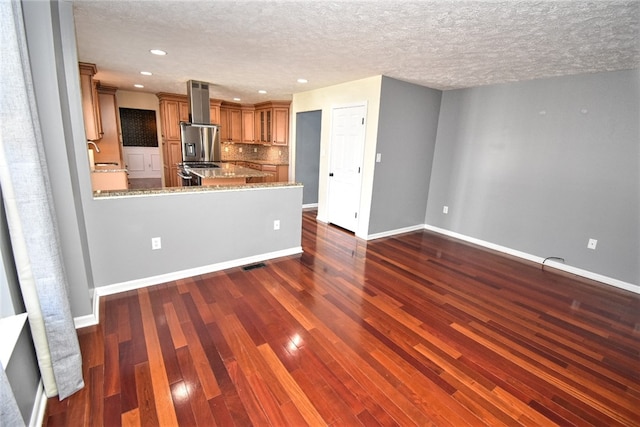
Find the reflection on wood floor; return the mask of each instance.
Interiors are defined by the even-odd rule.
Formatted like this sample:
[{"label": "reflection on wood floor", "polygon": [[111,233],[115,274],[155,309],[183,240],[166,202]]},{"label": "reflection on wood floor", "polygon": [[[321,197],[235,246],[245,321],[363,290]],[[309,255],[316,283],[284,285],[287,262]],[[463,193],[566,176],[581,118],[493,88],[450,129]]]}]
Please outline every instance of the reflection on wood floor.
[{"label": "reflection on wood floor", "polygon": [[44,425],[135,425],[186,426],[419,425],[461,426],[466,425],[640,425],[640,295],[562,274],[422,231],[366,242],[336,228],[315,222],[315,212],[305,212],[303,222],[303,255],[265,262],[265,267],[246,270],[237,268],[102,298],[100,325],[79,330],[84,362],[86,388],[65,401],[50,398]]}]

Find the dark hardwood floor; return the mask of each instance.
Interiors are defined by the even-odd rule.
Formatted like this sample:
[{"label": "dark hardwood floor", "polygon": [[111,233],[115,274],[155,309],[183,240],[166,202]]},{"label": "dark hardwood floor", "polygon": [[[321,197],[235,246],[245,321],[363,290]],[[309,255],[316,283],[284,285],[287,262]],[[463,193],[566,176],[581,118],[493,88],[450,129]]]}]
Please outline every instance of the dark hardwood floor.
[{"label": "dark hardwood floor", "polygon": [[640,425],[640,295],[558,272],[422,231],[366,242],[336,228],[315,222],[315,212],[305,212],[303,220],[303,255],[265,262],[264,267],[247,270],[236,268],[107,297],[101,301],[101,324],[79,331],[84,363],[86,388],[63,402],[50,398],[45,419],[45,426],[117,425],[204,426],[400,425],[437,426],[490,425]]}]

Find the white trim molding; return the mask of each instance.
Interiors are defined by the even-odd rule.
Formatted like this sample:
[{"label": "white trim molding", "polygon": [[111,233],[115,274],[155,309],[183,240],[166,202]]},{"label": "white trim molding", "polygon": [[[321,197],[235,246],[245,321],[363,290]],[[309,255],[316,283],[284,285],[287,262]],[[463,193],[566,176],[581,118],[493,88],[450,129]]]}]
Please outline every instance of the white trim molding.
[{"label": "white trim molding", "polygon": [[402,228],[383,232],[371,234],[366,236],[366,240],[372,240],[381,238],[388,237],[400,234],[422,230],[425,228],[423,224],[418,224],[420,225],[416,225]]},{"label": "white trim molding", "polygon": [[[545,258],[540,257],[499,245],[461,234],[456,232],[425,224],[424,229],[438,233],[500,252],[540,264],[544,262]],[[589,279],[632,292],[640,294],[640,286],[596,273],[561,263],[556,261],[550,260],[543,265]]]},{"label": "white trim molding", "polygon": [[40,380],[37,391],[32,412],[29,423],[29,427],[37,427],[43,425],[48,399],[45,394],[43,385],[42,380]]},{"label": "white trim molding", "polygon": [[95,325],[99,324],[99,303],[100,297],[160,284],[195,276],[256,263],[272,259],[299,254],[303,252],[302,247],[299,246],[283,250],[242,258],[199,267],[179,271],[110,285],[98,287],[94,289],[93,305],[93,314],[74,318],[74,321],[76,329]]}]

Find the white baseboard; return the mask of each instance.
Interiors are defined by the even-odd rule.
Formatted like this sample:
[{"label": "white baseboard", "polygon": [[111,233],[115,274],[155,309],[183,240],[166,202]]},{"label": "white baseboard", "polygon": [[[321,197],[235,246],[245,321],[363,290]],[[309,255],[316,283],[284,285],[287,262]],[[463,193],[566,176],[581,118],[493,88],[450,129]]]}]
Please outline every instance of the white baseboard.
[{"label": "white baseboard", "polygon": [[301,246],[287,249],[219,263],[179,271],[110,285],[95,288],[93,300],[93,314],[74,318],[74,322],[77,328],[85,327],[95,325],[99,323],[99,297],[128,291],[195,276],[265,261],[276,258],[299,254],[303,252]]},{"label": "white baseboard", "polygon": [[[543,264],[545,258],[540,257],[499,245],[468,236],[448,230],[425,224],[424,229],[488,248],[497,251],[540,264]],[[640,286],[596,273],[551,260],[544,264],[544,265],[573,274],[632,292],[640,294]]]},{"label": "white baseboard", "polygon": [[420,225],[416,225],[402,228],[383,232],[371,234],[366,236],[366,240],[372,240],[392,236],[399,234],[425,229],[423,224],[418,224]]},{"label": "white baseboard", "polygon": [[309,204],[303,204],[302,207],[303,210],[310,210],[317,209],[318,207],[318,203],[313,203]]},{"label": "white baseboard", "polygon": [[45,394],[43,385],[42,380],[40,380],[37,391],[36,396],[29,423],[28,422],[29,427],[38,427],[43,425],[48,399]]}]

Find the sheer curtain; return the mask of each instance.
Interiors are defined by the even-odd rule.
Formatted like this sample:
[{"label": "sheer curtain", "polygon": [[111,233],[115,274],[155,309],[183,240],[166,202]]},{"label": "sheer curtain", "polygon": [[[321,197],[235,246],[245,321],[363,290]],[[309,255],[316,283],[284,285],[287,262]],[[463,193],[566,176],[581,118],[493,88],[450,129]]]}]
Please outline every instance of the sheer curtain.
[{"label": "sheer curtain", "polygon": [[[30,71],[22,13],[21,2],[14,0],[0,2],[0,135],[0,179],[16,266],[45,390],[47,397],[58,395],[62,400],[85,386],[82,376],[82,359],[68,299],[67,282],[63,266],[47,168],[45,160]],[[5,390],[5,382],[0,382],[2,396],[8,396],[11,390]]]}]

